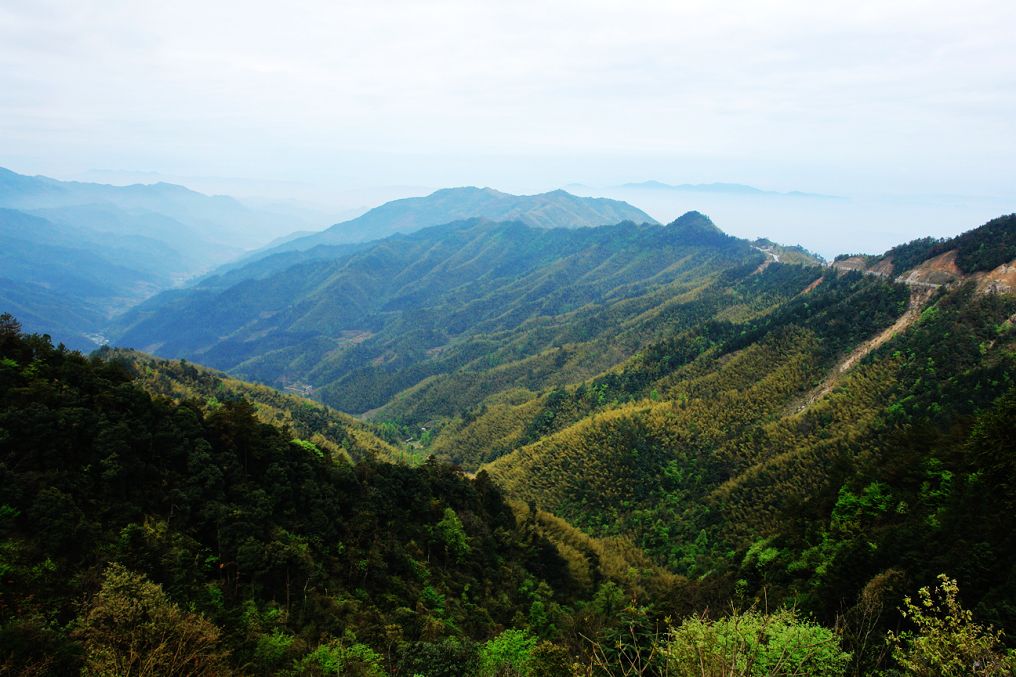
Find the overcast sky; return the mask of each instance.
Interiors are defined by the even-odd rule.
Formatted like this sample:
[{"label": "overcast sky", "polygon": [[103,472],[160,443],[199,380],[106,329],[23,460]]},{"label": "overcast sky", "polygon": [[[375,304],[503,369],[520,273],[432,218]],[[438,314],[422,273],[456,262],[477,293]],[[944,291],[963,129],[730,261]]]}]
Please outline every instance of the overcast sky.
[{"label": "overcast sky", "polygon": [[69,177],[94,169],[157,172],[164,175],[240,177],[344,189],[382,185],[490,185],[507,190],[534,192],[574,182],[601,185],[653,179],[669,182],[742,182],[766,188],[852,195],[862,193],[1016,195],[1016,2],[1009,0],[833,2],[799,1],[740,2],[458,1],[288,2],[0,0],[0,164],[19,171]]}]

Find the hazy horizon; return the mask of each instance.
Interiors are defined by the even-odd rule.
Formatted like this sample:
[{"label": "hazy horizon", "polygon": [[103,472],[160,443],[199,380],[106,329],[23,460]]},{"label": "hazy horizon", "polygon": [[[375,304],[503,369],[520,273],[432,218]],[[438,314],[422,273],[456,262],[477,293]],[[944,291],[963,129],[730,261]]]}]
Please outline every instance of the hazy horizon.
[{"label": "hazy horizon", "polygon": [[[843,253],[881,253],[896,245],[921,237],[951,237],[980,225],[997,216],[1013,212],[1014,201],[982,196],[932,195],[873,195],[859,196],[807,194],[789,195],[783,190],[743,194],[682,186],[682,190],[651,189],[631,183],[611,186],[569,184],[530,191],[536,193],[560,189],[585,197],[604,197],[627,202],[665,225],[690,210],[704,213],[728,234],[750,239],[764,237],[786,245],[800,245],[829,259]],[[210,195],[229,195],[256,207],[273,206],[284,212],[287,208],[305,224],[284,230],[284,234],[323,230],[334,224],[354,218],[386,202],[402,198],[426,196],[438,189],[459,186],[383,186],[335,191],[329,200],[316,200],[285,182],[258,182],[225,177],[182,177],[149,172],[119,172],[104,170],[52,178],[118,185],[147,184],[170,182]],[[500,186],[480,186],[506,191]],[[259,194],[252,193],[253,188],[262,188]]]},{"label": "hazy horizon", "polygon": [[743,183],[767,190],[843,195],[851,202],[773,209],[728,203],[637,205],[662,221],[675,209],[712,210],[718,225],[735,234],[754,232],[828,252],[850,243],[843,229],[855,228],[856,250],[929,234],[954,234],[1016,207],[1016,56],[1008,45],[1016,4],[994,0],[957,5],[943,2],[741,3],[716,7],[704,2],[518,2],[500,7],[454,0],[436,3],[310,3],[297,12],[265,3],[76,3],[55,1],[7,3],[0,11],[0,164],[26,174],[113,183],[126,176],[165,177],[199,191],[266,200],[296,200],[344,218],[389,199],[449,186],[476,185],[527,195],[579,183],[610,197],[621,184],[651,180],[674,184]]}]

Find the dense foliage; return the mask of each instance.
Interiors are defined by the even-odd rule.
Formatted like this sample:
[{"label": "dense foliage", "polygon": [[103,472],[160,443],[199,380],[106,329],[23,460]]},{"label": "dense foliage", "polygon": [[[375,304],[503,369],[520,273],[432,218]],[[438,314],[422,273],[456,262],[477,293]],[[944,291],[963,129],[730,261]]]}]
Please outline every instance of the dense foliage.
[{"label": "dense foliage", "polygon": [[[563,555],[534,516],[521,521],[484,475],[470,481],[450,466],[429,462],[417,468],[367,461],[354,465],[296,441],[275,427],[258,422],[251,404],[235,398],[209,410],[204,403],[153,398],[133,383],[121,360],[90,359],[51,345],[47,337],[20,335],[16,321],[4,315],[0,330],[0,669],[15,674],[131,673],[174,674],[223,674],[228,669],[250,674],[378,674],[382,669],[400,674],[460,675],[483,658],[482,645],[513,626],[544,642],[531,659],[535,665],[583,652],[579,618],[609,633],[618,596],[649,589],[666,602],[678,583],[613,546],[576,536]],[[612,603],[597,601],[596,592],[605,586]]]},{"label": "dense foliage", "polygon": [[[560,232],[537,236],[521,225],[459,224],[416,236],[418,267],[378,308],[348,310],[378,323],[373,337],[318,338],[324,370],[354,358],[370,365],[332,376],[322,394],[384,404],[382,421],[367,424],[328,408],[187,363],[109,349],[86,358],[21,330],[10,315],[0,319],[0,670],[17,674],[150,672],[156,663],[194,674],[535,675],[696,674],[1011,674],[1014,663],[1006,630],[1016,626],[1016,538],[1005,517],[1015,511],[1016,296],[961,275],[999,265],[1016,225],[1008,216],[948,242],[919,241],[892,250],[897,266],[957,249],[958,281],[946,286],[776,262],[692,213],[666,228],[624,225],[597,234]],[[311,262],[302,270],[350,285],[360,266],[399,260],[397,251],[367,248],[347,251],[347,264]],[[607,238],[567,256],[550,246]],[[465,289],[447,271],[465,271],[477,279]],[[492,251],[502,240],[521,247],[520,253]],[[513,267],[526,257],[540,261],[528,273]]]},{"label": "dense foliage", "polygon": [[979,227],[952,238],[944,239],[925,237],[891,248],[884,256],[892,261],[894,272],[901,273],[910,269],[930,258],[953,250],[957,251],[956,264],[961,271],[966,274],[990,270],[1016,259],[1016,213],[996,218]]},{"label": "dense foliage", "polygon": [[[274,672],[316,652],[351,651],[359,641],[392,653],[386,660],[414,673],[412,663],[429,658],[455,665],[472,644],[529,615],[535,601],[543,603],[543,624],[555,623],[555,609],[581,592],[549,542],[517,526],[513,513],[488,481],[469,482],[449,467],[429,463],[418,469],[368,463],[354,467],[293,442],[275,428],[257,422],[248,403],[228,402],[206,414],[199,405],[152,398],[132,383],[122,366],[53,348],[43,336],[18,336],[8,323],[0,336],[0,509],[0,624],[0,665],[40,668],[53,675],[75,670],[83,659],[89,665],[121,665],[96,653],[119,627],[134,625],[116,596],[136,597],[156,609],[144,617],[203,637],[231,656],[231,664],[250,673]],[[81,598],[98,592],[88,611],[78,609]],[[162,586],[158,592],[141,575]]]},{"label": "dense foliage", "polygon": [[402,392],[415,401],[414,388],[458,371],[487,372],[484,396],[509,384],[536,387],[549,380],[572,381],[601,372],[635,351],[644,340],[611,348],[550,355],[551,350],[617,333],[616,327],[702,285],[711,276],[738,265],[753,271],[765,256],[745,242],[725,235],[702,215],[691,215],[665,227],[627,222],[595,228],[541,230],[517,222],[501,223],[473,220],[432,227],[407,236],[396,236],[330,259],[305,261],[262,278],[242,280],[225,289],[202,287],[162,294],[119,320],[118,343],[209,364],[241,377],[278,386],[301,380],[316,387],[321,400],[343,411],[359,413],[383,406]]}]

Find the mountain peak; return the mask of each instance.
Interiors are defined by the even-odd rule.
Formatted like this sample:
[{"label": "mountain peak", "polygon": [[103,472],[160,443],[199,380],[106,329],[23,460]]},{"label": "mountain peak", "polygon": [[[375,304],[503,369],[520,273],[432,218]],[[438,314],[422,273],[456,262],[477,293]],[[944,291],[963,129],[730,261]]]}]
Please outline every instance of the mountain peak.
[{"label": "mountain peak", "polygon": [[493,221],[518,221],[534,228],[570,228],[611,225],[624,221],[640,223],[656,223],[649,215],[626,202],[608,199],[576,196],[561,189],[533,195],[515,195],[487,187],[465,186],[437,190],[427,196],[403,198],[383,204],[354,219],[334,225],[324,231],[289,241],[258,253],[255,258],[286,251],[308,250],[319,244],[333,245],[376,240],[398,233],[407,234],[424,228],[481,216]]},{"label": "mountain peak", "polygon": [[[492,196],[497,195],[508,195],[491,187],[467,186],[455,186],[438,189],[424,197],[414,198],[403,198],[407,200],[416,200],[432,198],[438,196],[465,196],[488,195]],[[393,202],[399,202],[398,199]]]},{"label": "mountain peak", "polygon": [[667,227],[671,227],[685,229],[692,229],[719,234],[725,234],[714,224],[709,217],[698,211],[693,210],[687,212],[679,217]]},{"label": "mountain peak", "polygon": [[714,224],[709,217],[697,211],[689,211],[684,214],[665,227],[667,230],[686,243],[712,246],[725,244],[736,239],[729,236]]}]

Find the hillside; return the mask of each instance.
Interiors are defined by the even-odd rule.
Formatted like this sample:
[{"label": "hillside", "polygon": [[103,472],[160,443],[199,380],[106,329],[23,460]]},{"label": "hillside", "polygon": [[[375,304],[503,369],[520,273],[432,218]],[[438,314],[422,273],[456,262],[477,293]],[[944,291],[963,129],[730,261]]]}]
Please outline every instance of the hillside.
[{"label": "hillside", "polygon": [[[989,279],[1001,269],[997,245],[1016,232],[1010,216],[925,249],[904,272],[932,268],[944,253],[971,263],[940,282],[873,274],[874,256],[864,272],[829,270],[814,279],[784,277],[783,289],[799,291],[733,320],[708,313],[598,377],[537,392],[485,399],[432,433],[431,451],[484,470],[513,498],[529,501],[595,535],[628,534],[659,563],[690,577],[736,581],[743,592],[794,603],[828,622],[853,608],[866,590],[891,576],[899,586],[929,580],[944,570],[957,576],[978,616],[1004,628],[1016,626],[1012,611],[1016,593],[1008,573],[1016,545],[1010,532],[978,516],[995,513],[1014,499],[1003,469],[1015,450],[1006,429],[1016,412],[1016,295]],[[788,266],[774,263],[749,279],[760,283]]]},{"label": "hillside", "polygon": [[103,309],[79,297],[64,295],[50,290],[42,285],[0,278],[0,307],[23,318],[25,327],[35,332],[51,335],[72,349],[89,350],[97,346],[106,321]]},{"label": "hillside", "polygon": [[900,280],[935,285],[941,285],[963,278],[973,278],[987,283],[1001,282],[1016,256],[1016,214],[1009,214],[992,220],[982,226],[952,238],[922,238],[895,247],[880,256],[858,254],[838,256],[832,265],[842,270],[857,270],[870,274],[896,278]]},{"label": "hillside", "polygon": [[231,198],[207,196],[172,184],[119,186],[60,181],[40,176],[25,176],[0,168],[0,303],[4,310],[16,312],[28,330],[46,333],[72,347],[87,350],[101,345],[108,319],[160,291],[171,288],[291,229],[306,224],[290,222],[286,214],[252,209]]},{"label": "hillside", "polygon": [[205,411],[212,413],[228,402],[245,401],[252,405],[254,414],[259,421],[290,431],[298,438],[311,443],[328,454],[351,461],[375,460],[389,462],[406,463],[414,460],[379,437],[383,433],[320,403],[267,387],[234,379],[223,373],[184,361],[162,359],[134,351],[104,348],[96,354],[105,361],[124,367],[132,376],[134,381],[152,396],[168,397],[176,401],[202,405]]},{"label": "hillside", "polygon": [[161,295],[131,311],[119,320],[115,342],[169,357],[184,357],[269,385],[309,384],[325,403],[353,414],[376,408],[429,377],[478,366],[536,363],[522,369],[534,387],[557,371],[563,379],[570,373],[595,374],[611,365],[645,340],[634,335],[630,346],[617,345],[604,354],[580,353],[570,369],[547,359],[546,351],[566,344],[589,341],[615,325],[697,288],[725,270],[746,266],[753,271],[765,257],[747,243],[724,235],[703,215],[691,213],[667,226],[626,223],[596,228],[548,229],[478,220],[453,223],[347,250],[339,259],[308,261],[258,280],[244,280],[224,290],[200,287]]},{"label": "hillside", "polygon": [[[429,462],[417,468],[367,461],[354,465],[255,417],[254,406],[239,398],[211,407],[150,396],[130,379],[123,354],[106,353],[107,361],[55,348],[43,337],[22,335],[13,317],[0,315],[0,596],[0,672],[21,675],[125,674],[294,675],[421,673],[449,676],[479,673],[484,656],[497,655],[499,645],[521,638],[526,659],[557,675],[574,660],[593,665],[593,646],[611,646],[628,631],[624,600],[643,596],[673,606],[685,581],[655,568],[624,539],[594,540],[548,515],[509,505],[485,476],[471,481],[450,466]],[[151,367],[152,361],[136,355],[131,365]],[[166,379],[145,377],[148,386]]]}]

